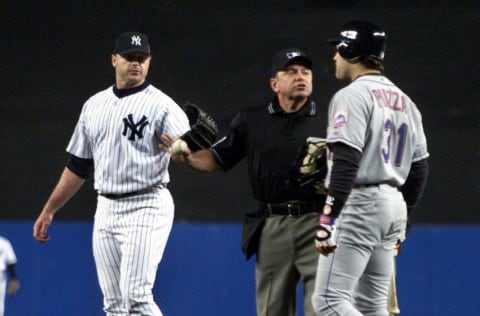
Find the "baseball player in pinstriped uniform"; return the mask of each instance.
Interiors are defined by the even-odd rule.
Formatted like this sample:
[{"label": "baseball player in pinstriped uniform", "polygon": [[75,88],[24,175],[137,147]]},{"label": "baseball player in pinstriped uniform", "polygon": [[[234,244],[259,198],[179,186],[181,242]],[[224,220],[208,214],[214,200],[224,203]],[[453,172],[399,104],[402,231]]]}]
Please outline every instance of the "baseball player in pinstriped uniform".
[{"label": "baseball player in pinstriped uniform", "polygon": [[329,194],[319,220],[320,224],[316,237],[316,247],[321,254],[318,262],[315,289],[312,301],[317,315],[364,315],[387,316],[387,296],[393,268],[394,250],[396,243],[404,238],[408,214],[416,205],[424,189],[428,172],[427,159],[429,155],[420,112],[412,100],[385,76],[383,63],[386,44],[385,32],[374,24],[363,21],[353,21],[346,24],[339,36],[330,40],[337,50],[334,59],[337,79],[351,83],[334,95],[329,106],[327,140],[329,146],[327,184]]},{"label": "baseball player in pinstriped uniform", "polygon": [[115,85],[96,94],[87,100],[83,107],[76,127],[67,148],[70,157],[58,183],[47,201],[34,225],[34,238],[42,243],[48,241],[47,229],[51,225],[54,215],[82,186],[90,168],[94,165],[94,187],[98,194],[93,233],[93,251],[99,283],[104,297],[104,310],[107,315],[163,315],[153,299],[152,290],[158,265],[162,257],[173,222],[174,206],[172,197],[166,186],[169,181],[168,166],[171,157],[159,148],[160,134],[169,133],[179,136],[190,129],[186,114],[172,99],[146,81],[151,59],[149,42],[145,33],[127,32],[118,36],[111,59],[116,79]]},{"label": "baseball player in pinstriped uniform", "polygon": [[11,295],[16,294],[20,287],[20,283],[18,278],[16,266],[17,264],[17,258],[14,250],[10,241],[5,238],[0,236],[0,316],[4,316],[5,306],[5,298],[6,294]]}]

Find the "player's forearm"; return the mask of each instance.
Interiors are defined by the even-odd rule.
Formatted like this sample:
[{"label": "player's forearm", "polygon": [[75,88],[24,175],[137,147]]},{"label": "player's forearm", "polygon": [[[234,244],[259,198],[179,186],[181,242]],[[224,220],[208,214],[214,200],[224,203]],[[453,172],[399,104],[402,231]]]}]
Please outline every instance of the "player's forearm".
[{"label": "player's forearm", "polygon": [[7,290],[7,294],[10,295],[14,295],[18,290],[20,286],[20,283],[18,279],[10,279]]},{"label": "player's forearm", "polygon": [[406,202],[409,214],[413,211],[420,199],[422,195],[427,181],[429,169],[427,159],[423,159],[412,164],[410,171],[405,183],[401,188],[402,193]]},{"label": "player's forearm", "polygon": [[74,194],[78,191],[85,181],[84,179],[78,176],[67,168],[65,168],[57,184],[46,203],[42,211],[47,213],[52,214],[56,213],[61,207],[71,199]]},{"label": "player's forearm", "polygon": [[361,158],[361,153],[353,148],[341,143],[335,143],[330,145],[333,153],[333,162],[330,181],[326,203],[328,206],[325,208],[330,210],[331,214],[326,214],[334,217],[338,216],[346,201],[354,185]]}]

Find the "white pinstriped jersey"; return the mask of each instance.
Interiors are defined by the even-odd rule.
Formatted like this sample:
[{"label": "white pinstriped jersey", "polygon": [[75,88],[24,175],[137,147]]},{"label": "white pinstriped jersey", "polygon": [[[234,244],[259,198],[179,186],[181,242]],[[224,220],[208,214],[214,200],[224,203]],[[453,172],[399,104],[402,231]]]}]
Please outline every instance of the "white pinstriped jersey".
[{"label": "white pinstriped jersey", "polygon": [[84,105],[73,134],[67,147],[67,151],[77,157],[94,160],[94,188],[100,193],[110,193],[117,194],[133,192],[157,185],[169,183],[168,165],[170,160],[170,155],[159,148],[161,134],[166,133],[176,137],[181,135],[190,129],[187,116],[184,112],[171,98],[151,84],[133,94],[119,98],[113,93],[113,86],[96,94],[87,100]]},{"label": "white pinstriped jersey", "polygon": [[[422,116],[413,101],[387,78],[382,75],[365,75],[358,78],[347,86],[337,92],[331,101],[329,108],[329,122],[327,134],[327,143],[341,142],[362,152],[362,157],[355,183],[362,184],[387,183],[395,186],[402,186],[410,170],[411,163],[428,157],[427,143],[422,124]],[[332,158],[330,154],[328,162],[331,170]],[[329,182],[329,175],[327,175],[326,186]]]},{"label": "white pinstriped jersey", "polygon": [[15,253],[11,244],[9,240],[0,236],[0,315],[4,315],[6,289],[7,287],[7,266],[11,264],[17,264],[17,259]]},{"label": "white pinstriped jersey", "polygon": [[3,237],[0,237],[0,272],[1,276],[0,277],[3,278],[3,274],[6,270],[8,265],[17,263],[17,259],[15,253],[11,244],[10,241]]}]

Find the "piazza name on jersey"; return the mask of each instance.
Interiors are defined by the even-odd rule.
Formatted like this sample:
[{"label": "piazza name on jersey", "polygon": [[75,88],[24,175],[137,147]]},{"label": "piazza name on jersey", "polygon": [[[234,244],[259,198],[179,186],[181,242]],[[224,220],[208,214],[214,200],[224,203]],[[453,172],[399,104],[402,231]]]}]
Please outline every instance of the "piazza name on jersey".
[{"label": "piazza name on jersey", "polygon": [[396,91],[385,89],[376,89],[372,90],[372,94],[377,101],[376,103],[382,108],[386,108],[390,109],[394,111],[398,111],[406,113],[407,109],[407,101],[405,96],[400,94]]}]

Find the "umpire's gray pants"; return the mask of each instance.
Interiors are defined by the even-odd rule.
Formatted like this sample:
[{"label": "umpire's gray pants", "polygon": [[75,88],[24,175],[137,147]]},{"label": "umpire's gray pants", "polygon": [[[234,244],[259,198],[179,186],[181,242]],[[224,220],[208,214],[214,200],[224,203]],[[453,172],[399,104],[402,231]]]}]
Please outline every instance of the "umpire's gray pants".
[{"label": "umpire's gray pants", "polygon": [[308,213],[298,217],[274,215],[267,218],[261,235],[259,247],[256,257],[256,303],[258,316],[296,316],[297,285],[301,279],[304,287],[304,308],[306,316],[314,316],[313,309],[311,302],[311,297],[313,293],[318,256],[314,242],[314,236],[318,223],[318,213]]}]

